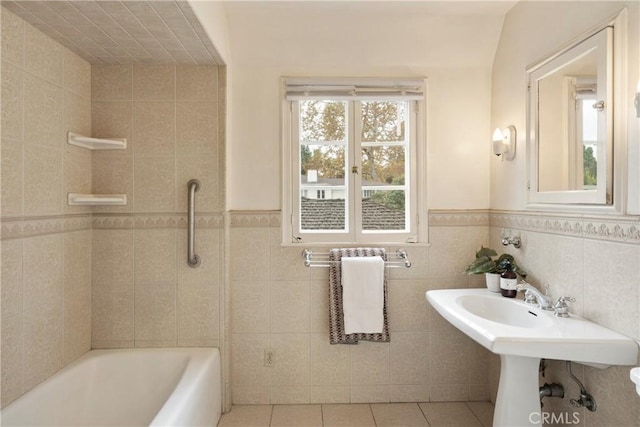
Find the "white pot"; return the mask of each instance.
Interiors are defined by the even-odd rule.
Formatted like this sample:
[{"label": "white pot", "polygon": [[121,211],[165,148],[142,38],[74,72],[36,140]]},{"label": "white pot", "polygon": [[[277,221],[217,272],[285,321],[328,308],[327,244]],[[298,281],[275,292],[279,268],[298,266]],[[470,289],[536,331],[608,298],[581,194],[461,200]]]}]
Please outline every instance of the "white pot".
[{"label": "white pot", "polygon": [[486,285],[489,291],[499,293],[500,291],[500,274],[496,273],[485,273]]}]

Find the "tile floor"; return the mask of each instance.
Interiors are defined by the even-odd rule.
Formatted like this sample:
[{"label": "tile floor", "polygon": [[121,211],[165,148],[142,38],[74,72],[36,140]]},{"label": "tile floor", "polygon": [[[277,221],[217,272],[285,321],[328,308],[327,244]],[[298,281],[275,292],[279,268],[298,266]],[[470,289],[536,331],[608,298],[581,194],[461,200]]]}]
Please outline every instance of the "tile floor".
[{"label": "tile floor", "polygon": [[411,427],[415,426],[432,427],[454,426],[467,427],[492,427],[493,405],[488,402],[444,402],[442,403],[391,403],[369,404],[327,404],[297,405],[243,405],[233,406],[232,411],[222,416],[217,427],[309,427],[313,426],[338,427],[372,426],[377,427]]}]

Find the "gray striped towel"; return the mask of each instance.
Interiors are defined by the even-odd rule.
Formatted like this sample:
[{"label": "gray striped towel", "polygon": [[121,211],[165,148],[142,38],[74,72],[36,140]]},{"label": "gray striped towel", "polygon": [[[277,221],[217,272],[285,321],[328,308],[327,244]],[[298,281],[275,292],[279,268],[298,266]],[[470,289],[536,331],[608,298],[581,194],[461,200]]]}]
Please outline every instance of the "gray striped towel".
[{"label": "gray striped towel", "polygon": [[384,324],[382,333],[361,333],[345,334],[344,329],[344,320],[342,290],[341,261],[342,257],[355,257],[380,256],[385,262],[387,259],[385,248],[342,248],[338,249],[331,249],[329,257],[332,262],[330,267],[329,290],[329,316],[330,344],[358,344],[359,340],[373,341],[378,342],[390,342],[387,309],[388,297],[387,274],[386,268],[384,275],[384,299],[383,312]]}]

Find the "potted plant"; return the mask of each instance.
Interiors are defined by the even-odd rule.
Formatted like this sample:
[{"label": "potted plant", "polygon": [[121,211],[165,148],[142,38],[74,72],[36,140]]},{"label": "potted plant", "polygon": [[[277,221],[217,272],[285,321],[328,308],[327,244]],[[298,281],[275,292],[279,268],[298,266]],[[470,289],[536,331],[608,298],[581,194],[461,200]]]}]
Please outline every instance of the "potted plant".
[{"label": "potted plant", "polygon": [[508,254],[502,254],[495,260],[492,258],[498,256],[497,252],[490,248],[483,247],[476,252],[475,259],[467,268],[465,271],[466,274],[485,274],[486,284],[488,289],[493,292],[500,292],[500,274],[505,271],[507,264],[510,264],[512,271],[525,278],[527,273],[517,265],[512,255]]}]

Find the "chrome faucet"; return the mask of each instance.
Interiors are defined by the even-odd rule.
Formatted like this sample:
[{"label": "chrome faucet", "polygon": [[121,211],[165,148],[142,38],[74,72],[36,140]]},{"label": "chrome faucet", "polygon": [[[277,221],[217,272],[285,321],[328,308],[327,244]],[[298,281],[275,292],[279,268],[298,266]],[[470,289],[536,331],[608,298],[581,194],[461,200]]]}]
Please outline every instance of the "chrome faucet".
[{"label": "chrome faucet", "polygon": [[548,289],[549,285],[545,285],[545,295],[539,290],[535,287],[523,280],[521,280],[516,286],[516,290],[519,291],[524,292],[524,299],[525,303],[532,304],[537,304],[541,309],[550,311],[554,309],[551,298],[548,294]]},{"label": "chrome faucet", "polygon": [[572,297],[562,296],[558,300],[553,306],[554,311],[555,309],[554,315],[558,317],[565,317],[563,318],[569,317],[569,306],[566,302],[576,302],[576,299]]}]

